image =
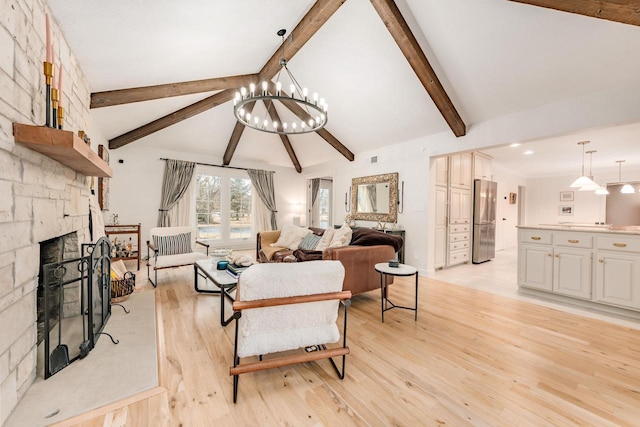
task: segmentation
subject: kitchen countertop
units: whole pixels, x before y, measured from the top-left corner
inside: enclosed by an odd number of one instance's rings
[[[594,224],[586,224],[569,223],[565,224],[542,224],[530,226],[526,225],[517,226],[517,228],[522,229],[554,230],[563,231],[574,231],[599,233],[640,235],[640,226],[619,226],[607,224],[598,225]]]

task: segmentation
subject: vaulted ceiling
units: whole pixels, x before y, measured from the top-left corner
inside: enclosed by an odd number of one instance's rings
[[[408,0],[404,1],[378,0],[270,0],[210,1],[201,0],[115,1],[49,0],[52,9],[92,87],[92,115],[114,149],[130,144],[203,154],[228,163],[244,159],[300,168],[335,159],[352,160],[355,153],[444,131],[463,136],[469,126],[488,119],[603,90],[637,79],[640,68],[640,34],[638,8],[629,7],[629,2],[600,1]],[[285,47],[290,69],[303,85],[322,94],[331,105],[329,123],[324,134],[293,135],[287,140],[237,125],[233,117],[231,95],[257,73],[271,79],[277,72],[281,40],[274,34],[282,27],[294,34]],[[285,109],[277,111],[288,121],[294,115]]]

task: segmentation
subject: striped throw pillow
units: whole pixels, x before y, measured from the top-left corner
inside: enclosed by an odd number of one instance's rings
[[[188,253],[192,252],[191,243],[191,232],[174,235],[170,235],[164,236],[154,235],[153,240],[159,256],[166,255],[172,255]]]
[[[308,233],[303,239],[298,246],[298,249],[307,250],[315,250],[322,237],[322,236],[317,235],[312,233]]]

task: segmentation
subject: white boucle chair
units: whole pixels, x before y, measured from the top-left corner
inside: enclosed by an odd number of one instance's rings
[[[157,285],[157,270],[192,265],[198,260],[208,258],[209,245],[196,239],[197,235],[196,227],[157,227],[150,230],[150,238],[147,242],[148,249],[147,254],[147,267],[148,279],[155,288]],[[206,248],[206,253],[196,251],[196,245],[200,245]],[[152,267],[154,271],[154,281],[150,276],[150,270]]]
[[[229,370],[234,379],[233,400],[237,400],[239,374],[328,358],[340,379],[344,378],[345,360],[350,348],[346,345],[347,310],[350,303],[351,291],[342,291],[345,271],[341,261],[326,260],[295,263],[276,263],[254,264],[240,275],[235,301],[233,306],[236,323],[233,367]],[[340,300],[345,305],[342,346],[327,348],[326,344],[339,342],[340,332],[336,324]],[[270,357],[263,361],[262,355],[306,348],[306,353]],[[259,360],[240,365],[240,358],[258,356]],[[342,356],[342,369],[338,368],[332,357]]]

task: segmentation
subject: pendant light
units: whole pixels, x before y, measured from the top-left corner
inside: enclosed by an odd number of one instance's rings
[[[620,193],[627,194],[631,194],[635,193],[635,189],[629,184],[625,183],[622,188],[621,187]],[[621,164],[626,161],[624,160],[619,160],[615,162],[619,164],[619,183],[622,184],[621,175]]]
[[[585,144],[591,143],[588,141],[582,141],[577,143],[582,146],[583,155],[582,156],[582,163],[581,176],[574,181],[570,186],[572,188],[581,188],[588,185],[596,185],[589,177],[585,176],[584,171],[584,155],[585,153],[584,148]]]
[[[591,181],[591,183],[585,185],[581,187],[580,187],[578,191],[594,191],[600,189],[601,187],[600,185],[593,181],[592,168],[592,154],[598,151],[594,150],[591,150],[586,152],[589,156],[589,175],[588,177]]]

